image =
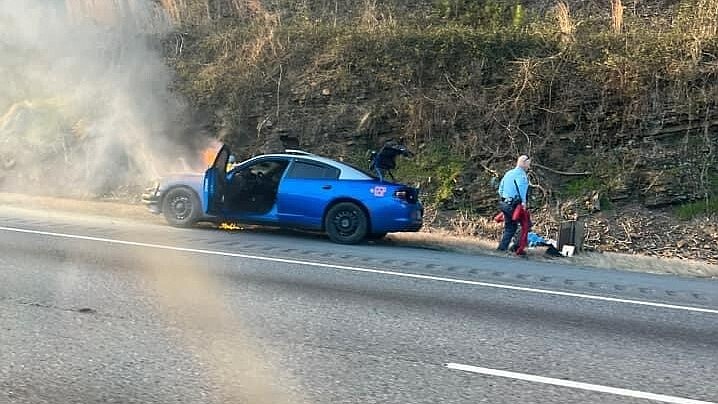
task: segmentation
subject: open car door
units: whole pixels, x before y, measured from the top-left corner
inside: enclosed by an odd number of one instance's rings
[[[207,208],[206,213],[214,215],[221,215],[223,204],[227,188],[227,177],[226,168],[231,153],[229,148],[224,144],[218,152],[212,165],[205,173],[204,180],[204,185],[203,189],[207,203]]]

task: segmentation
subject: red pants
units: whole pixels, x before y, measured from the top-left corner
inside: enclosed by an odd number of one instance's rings
[[[522,205],[518,205],[515,210],[513,214],[513,220],[517,221],[520,226],[520,230],[519,243],[516,252],[517,255],[521,255],[525,253],[525,251],[528,246],[528,234],[530,230],[531,224],[530,213],[528,210],[524,209]]]

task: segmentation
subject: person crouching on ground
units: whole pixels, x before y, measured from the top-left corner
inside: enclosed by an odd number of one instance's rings
[[[531,161],[529,157],[525,155],[521,155],[517,160],[516,167],[506,172],[500,182],[498,191],[500,199],[499,207],[504,217],[504,229],[502,238],[497,249],[500,251],[507,251],[510,243],[516,233],[518,225],[521,221],[527,224],[528,220],[521,220],[521,215],[515,217],[514,212],[519,205],[521,205],[522,212],[527,213],[527,202],[529,183],[527,172],[529,171]],[[525,254],[520,242],[517,254],[521,255]],[[525,229],[526,234],[529,229]]]

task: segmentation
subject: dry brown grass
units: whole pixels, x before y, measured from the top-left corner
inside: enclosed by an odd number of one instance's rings
[[[695,12],[695,16],[693,26],[693,33],[697,38],[706,39],[715,38],[718,34],[718,0],[699,0]]]
[[[451,218],[449,222],[451,231],[456,235],[460,237],[468,237],[476,235],[479,229],[482,228],[483,224],[469,214],[463,211],[458,213],[455,217]]]
[[[278,15],[267,12],[262,12],[255,17],[259,19],[259,25],[261,28],[253,40],[248,42],[246,46],[246,53],[249,57],[252,63],[257,63],[262,55],[268,51],[275,55],[281,46],[281,42],[276,40],[276,32],[280,24],[280,19]]]
[[[183,18],[183,14],[186,8],[186,5],[183,0],[160,0],[160,3],[167,13],[173,23],[181,23]]]
[[[680,4],[677,13],[669,16],[670,25],[676,44],[680,44],[680,51],[674,52],[666,67],[667,71],[672,75],[680,76],[687,73],[702,75],[715,74],[716,66],[713,62],[706,63],[704,56],[710,55],[712,60],[715,53],[714,41],[718,34],[718,0],[686,0]],[[683,86],[688,84],[679,79],[676,83]]]
[[[170,18],[172,22],[176,24],[195,23],[201,23],[218,18],[220,16],[229,16],[245,18],[249,18],[261,15],[266,11],[259,0],[159,0],[160,4]],[[76,0],[67,0],[70,1],[78,1]]]
[[[380,11],[376,0],[364,0],[362,11],[360,15],[360,25],[365,31],[374,32],[378,30],[394,27],[397,24],[392,15]]]
[[[623,17],[624,7],[621,0],[612,0],[611,5],[612,28],[614,33],[619,34],[623,31]]]
[[[573,43],[575,39],[575,32],[576,26],[571,16],[568,4],[562,0],[560,0],[555,7],[555,12],[560,35],[560,41],[565,45]]]
[[[685,45],[688,50],[691,57],[690,66],[694,67],[700,65],[704,55],[704,49],[708,43],[712,42],[718,35],[718,0],[698,0],[694,7],[689,7],[679,19],[680,23],[679,26],[681,31],[687,38],[687,44]]]

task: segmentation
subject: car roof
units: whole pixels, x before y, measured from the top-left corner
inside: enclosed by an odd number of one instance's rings
[[[341,171],[339,179],[346,180],[370,180],[374,178],[366,173],[345,163],[329,158],[301,151],[293,151],[286,153],[262,154],[245,161],[248,162],[260,158],[269,158],[273,157],[309,161],[313,161],[335,167]]]

